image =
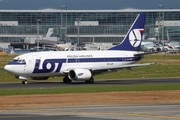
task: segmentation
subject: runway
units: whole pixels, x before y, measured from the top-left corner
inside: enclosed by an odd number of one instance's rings
[[[142,84],[180,84],[180,77],[171,77],[169,78],[147,78],[129,79],[120,79],[102,80],[94,80],[96,81],[92,84],[86,84],[84,81],[82,82],[77,81],[79,82],[74,81],[70,84],[65,84],[61,81],[63,80],[57,81],[29,81],[27,85],[21,84],[21,80],[18,81],[20,82],[16,82],[10,83],[11,82],[4,83],[0,83],[0,88],[3,89],[25,89],[23,88],[30,89],[38,89],[42,87],[45,88],[57,88],[64,87],[81,86],[90,86],[107,85],[125,85]]]
[[[44,108],[30,108],[2,110],[0,110],[0,119],[5,120],[17,120],[21,119],[26,120],[32,119],[30,120],[38,120],[36,119],[43,120],[51,120],[49,119],[57,120],[61,119],[66,120],[80,120],[78,119],[87,120],[180,120],[180,105],[118,105],[114,106],[108,105],[110,106],[89,106],[69,107],[64,107]]]
[[[63,106],[49,107],[45,106],[39,107],[28,107],[12,108],[14,107],[3,109],[2,105],[1,107],[0,105],[0,120],[17,120],[21,119],[26,120],[38,120],[36,119],[43,120],[51,120],[49,119],[57,120],[61,119],[66,120],[77,120],[81,119],[86,120],[180,120],[180,104],[130,104],[126,105],[122,104],[111,105],[111,102],[110,105],[90,105],[72,106],[74,107],[69,106],[67,107]],[[21,84],[21,81],[13,83],[0,83],[0,88],[3,89],[34,89],[42,87],[45,88],[57,88],[62,87],[85,86],[91,86],[110,85],[121,85],[144,84],[180,84],[180,78],[178,77],[176,78],[155,78],[129,79],[125,79],[103,80],[94,81],[96,82],[93,84],[87,84],[83,82],[74,82],[71,84],[65,84],[61,81],[54,81],[52,82],[48,81],[40,82],[36,82],[30,81],[29,84],[25,85]]]

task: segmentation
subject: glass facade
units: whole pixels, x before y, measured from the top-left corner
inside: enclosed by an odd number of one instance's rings
[[[79,30],[79,39],[80,43],[85,42],[91,42],[93,37],[95,38],[95,42],[106,42],[119,43],[123,39],[129,28],[134,21],[139,12],[146,12],[147,16],[145,30],[145,38],[152,38],[161,39],[165,39],[169,36],[171,40],[180,41],[180,9],[158,9],[156,10],[0,10],[0,42],[8,42],[17,43],[24,42],[24,39],[37,36],[37,19],[40,19],[39,26],[39,35],[45,36],[49,28],[54,28],[53,36],[58,38],[61,41],[77,41],[78,37],[78,26],[76,23],[78,18],[80,19]],[[93,24],[94,21],[97,24]]]

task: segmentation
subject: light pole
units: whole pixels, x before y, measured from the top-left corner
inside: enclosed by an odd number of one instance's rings
[[[160,41],[159,36],[159,32],[160,34],[159,29],[160,31],[159,27],[159,23],[160,21],[158,16],[158,44],[158,46],[160,42],[159,41]]]
[[[41,21],[41,19],[37,19],[37,51],[39,51],[39,24]]]
[[[162,33],[162,41],[164,41],[164,42],[163,46],[165,44],[164,35],[164,10],[163,12],[164,6],[163,5],[159,5],[159,8],[162,9],[162,17],[161,21]]]
[[[78,28],[78,33],[77,31],[78,37],[78,44],[77,44],[79,47],[79,25],[81,21],[81,18],[76,18],[76,20]]]
[[[61,10],[61,21],[60,34],[60,40],[65,40],[67,42],[67,7],[64,5],[62,5],[60,6]],[[63,10],[65,10],[66,16],[65,14],[66,17],[63,17]]]

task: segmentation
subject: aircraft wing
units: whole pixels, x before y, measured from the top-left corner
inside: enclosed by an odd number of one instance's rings
[[[92,73],[94,71],[99,71],[103,70],[101,71],[108,70],[118,69],[129,68],[135,67],[146,66],[151,65],[151,63],[145,63],[143,64],[134,64],[122,65],[118,67],[119,66],[115,66],[109,67],[111,66],[99,67],[101,68],[97,67],[91,69]]]
[[[93,68],[91,69],[91,73],[95,75],[98,74],[108,72],[116,71],[116,70],[125,68],[130,69],[133,67],[147,66],[152,64],[150,63],[145,63],[143,64],[131,64],[127,65],[115,66],[109,67],[111,66],[107,66],[99,68],[97,67],[98,68]]]
[[[146,63],[142,64],[131,64],[118,66],[114,66],[110,67],[111,66],[97,67],[89,68],[85,68],[83,69],[88,69],[93,73],[99,73],[111,71],[119,69],[128,68],[136,67],[145,66],[151,65],[153,63]],[[68,71],[74,68],[67,68],[69,69],[65,69],[67,70],[62,73],[67,74],[70,72]]]

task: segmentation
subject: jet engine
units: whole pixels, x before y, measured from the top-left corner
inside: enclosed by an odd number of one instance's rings
[[[73,69],[72,71],[71,69],[68,75],[68,77],[72,80],[84,80],[82,81],[86,80],[89,80],[92,76],[91,72],[87,69]]]

